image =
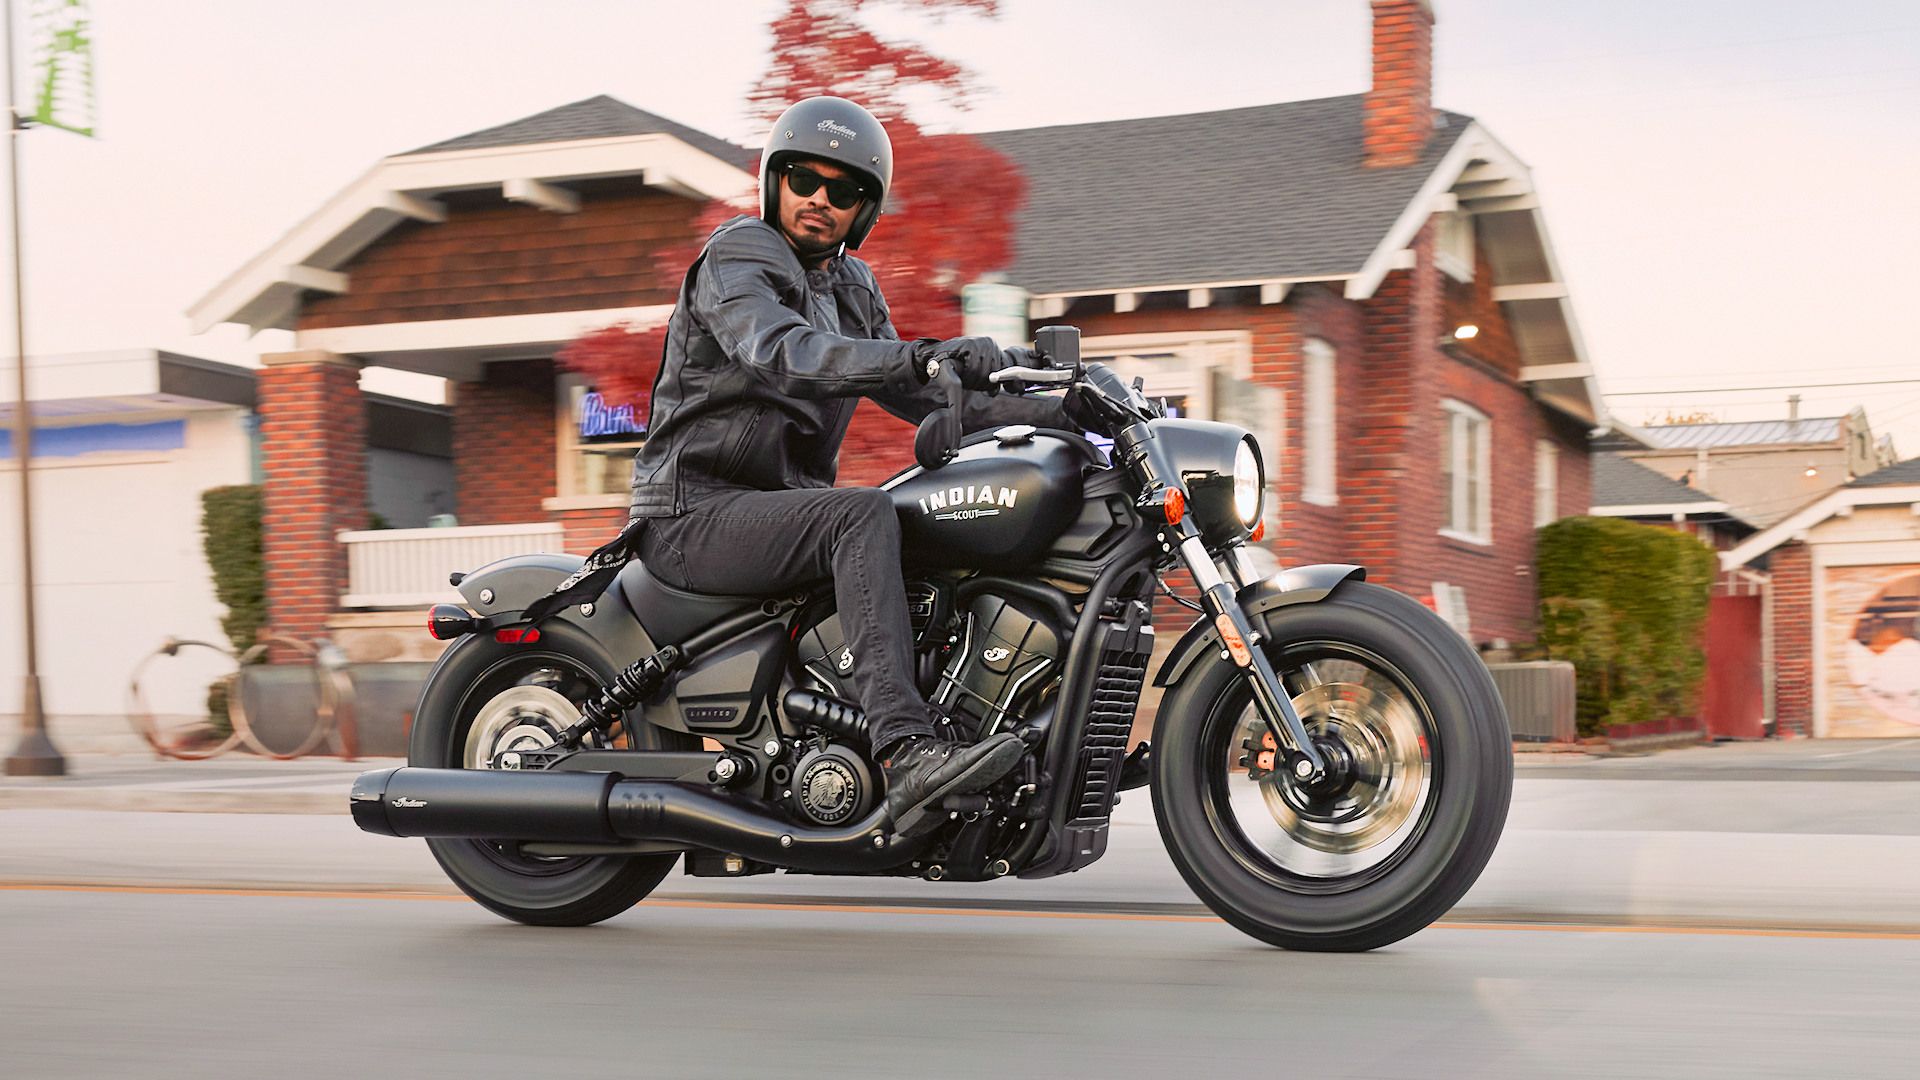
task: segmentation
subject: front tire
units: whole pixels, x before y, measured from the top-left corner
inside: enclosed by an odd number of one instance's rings
[[[1153,795],[1160,830],[1174,863],[1199,897],[1225,920],[1251,936],[1286,949],[1359,952],[1392,943],[1429,925],[1463,896],[1489,860],[1505,823],[1512,785],[1511,735],[1501,700],[1483,664],[1459,635],[1425,607],[1391,590],[1353,581],[1322,601],[1279,608],[1264,615],[1264,648],[1316,742],[1339,767],[1328,781],[1310,786],[1295,782],[1283,764],[1269,772],[1258,765],[1266,730],[1239,669],[1225,662],[1201,662],[1167,693],[1156,719]]]
[[[579,703],[617,673],[617,666],[588,634],[563,622],[549,621],[537,645],[505,644],[483,636],[462,638],[436,665],[423,689],[409,743],[409,765],[439,768],[482,768],[501,750],[551,745],[553,732],[579,718]],[[452,882],[479,904],[513,921],[541,926],[583,926],[621,914],[649,894],[673,868],[677,854],[551,858],[524,855],[513,842],[430,838],[427,845]],[[628,749],[698,750],[697,738],[634,721],[627,734]]]

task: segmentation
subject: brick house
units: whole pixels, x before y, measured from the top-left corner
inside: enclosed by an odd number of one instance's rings
[[[1032,327],[1060,321],[1082,327],[1086,356],[1110,360],[1191,415],[1233,420],[1256,432],[1267,451],[1272,491],[1268,541],[1281,561],[1364,562],[1374,579],[1421,596],[1440,591],[1461,628],[1482,644],[1533,636],[1533,529],[1589,506],[1588,433],[1607,423],[1526,166],[1475,119],[1431,107],[1432,12],[1425,0],[1374,0],[1373,87],[1364,94],[1184,116],[993,133],[982,137],[1025,169],[1031,187],[1004,282],[1025,290]],[[757,154],[601,96],[386,159],[213,290],[191,310],[198,329],[228,322],[293,330],[295,350],[261,358],[271,620],[302,635],[342,626],[407,628],[409,649],[428,646],[412,612],[379,615],[446,591],[439,575],[507,550],[590,550],[624,519],[625,469],[641,427],[552,364],[556,349],[583,331],[615,322],[665,319],[678,281],[659,277],[650,253],[689,232],[702,201],[751,191]],[[358,371],[376,364],[449,378],[458,527],[428,536],[334,538],[365,518]],[[842,482],[873,482],[911,458],[905,426],[864,410],[842,454]],[[865,255],[887,258],[884,221]],[[343,594],[369,609],[342,615]]]
[[[1721,567],[1712,587],[1703,641],[1707,665],[1698,716],[1708,736],[1756,739],[1766,734],[1767,722],[1775,716],[1767,626],[1772,605],[1768,575],[1745,566]],[[1595,453],[1592,458],[1592,515],[1619,518],[1689,533],[1718,552],[1730,551],[1759,530],[1714,496],[1661,474],[1632,459],[1612,453]]]
[[[1766,569],[1771,579],[1770,643],[1776,682],[1774,713],[1780,731],[1823,737],[1887,737],[1920,735],[1920,457],[1873,471],[1822,495],[1720,555],[1723,570]]]

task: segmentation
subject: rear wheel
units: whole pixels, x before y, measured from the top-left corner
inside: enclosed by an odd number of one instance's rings
[[[431,674],[420,701],[410,739],[409,765],[439,768],[490,768],[500,752],[552,746],[560,732],[580,718],[579,704],[617,674],[615,665],[589,636],[565,624],[548,623],[537,645],[502,644],[481,636],[459,641]],[[432,838],[427,843],[447,875],[473,900],[507,918],[534,925],[575,926],[598,922],[623,912],[648,895],[673,868],[678,855],[547,857],[524,854],[515,842]],[[637,722],[623,737],[627,749],[697,750],[698,739]]]
[[[1161,832],[1176,865],[1196,893],[1228,922],[1263,941],[1297,950],[1358,951],[1389,944],[1430,924],[1464,895],[1488,860],[1502,831],[1511,791],[1511,741],[1504,710],[1485,667],[1456,632],[1419,604],[1378,586],[1350,582],[1323,601],[1282,608],[1267,614],[1264,647],[1330,770],[1320,782],[1302,783],[1284,765],[1236,667],[1222,662],[1195,668],[1165,699],[1156,721],[1154,797]]]

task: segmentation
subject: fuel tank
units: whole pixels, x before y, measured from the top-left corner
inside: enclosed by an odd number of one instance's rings
[[[1083,472],[1098,456],[1084,440],[1020,426],[970,438],[954,460],[937,470],[909,469],[886,484],[902,526],[904,561],[910,565],[935,568],[972,568],[1006,570],[1039,559],[1078,516],[1083,496]]]

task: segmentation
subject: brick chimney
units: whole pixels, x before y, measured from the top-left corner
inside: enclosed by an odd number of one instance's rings
[[[1367,167],[1405,166],[1416,163],[1433,131],[1433,113],[1431,104],[1433,11],[1428,0],[1372,0],[1372,85],[1364,99],[1363,143]]]

